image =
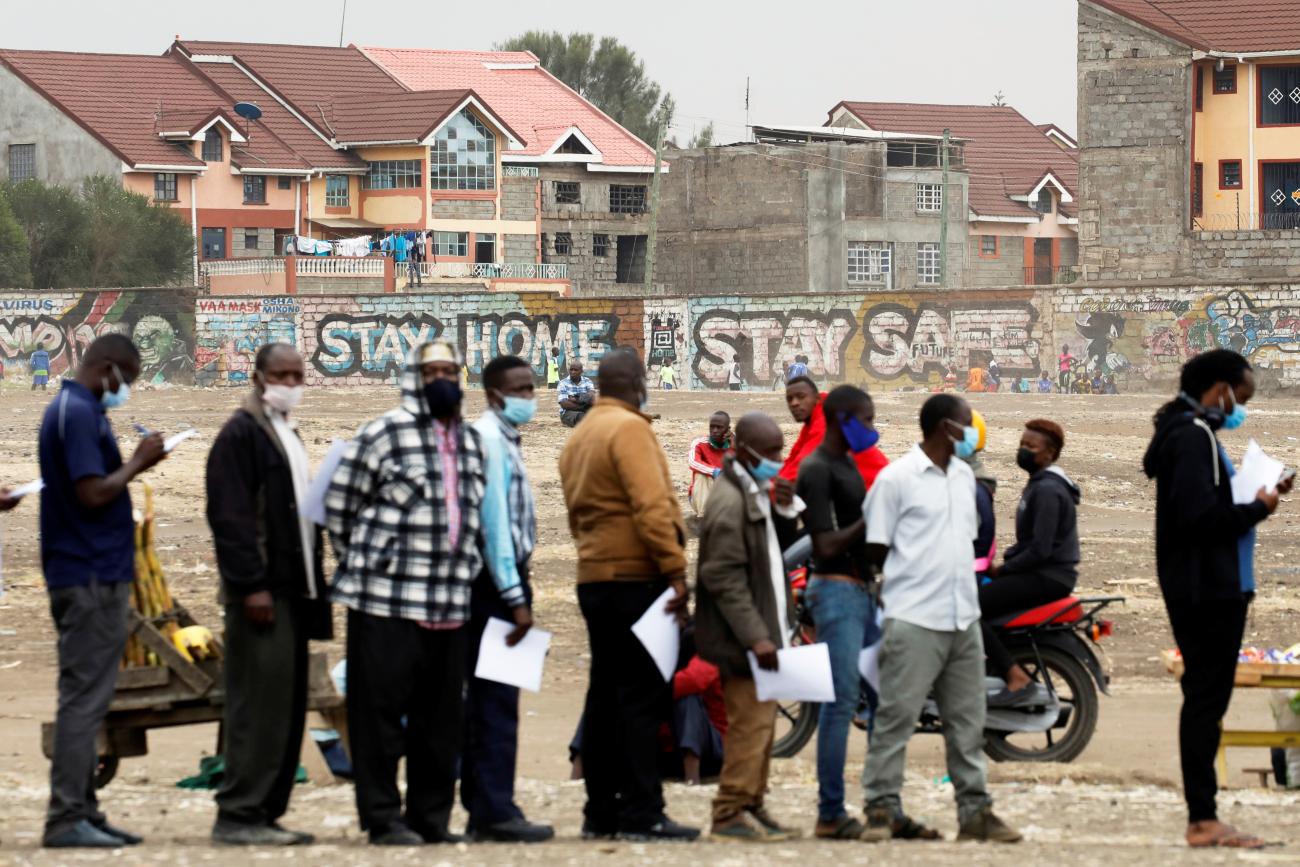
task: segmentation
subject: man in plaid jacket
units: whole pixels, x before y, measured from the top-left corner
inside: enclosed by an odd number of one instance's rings
[[[346,451],[326,496],[327,522],[340,565],[332,583],[332,600],[347,608],[347,710],[359,817],[373,845],[401,845],[457,841],[447,828],[455,793],[457,754],[462,740],[466,629],[472,583],[484,564],[478,543],[485,476],[479,434],[461,419],[460,355],[453,343],[437,341],[416,346],[401,377],[401,405],[362,427]],[[404,815],[396,777],[400,758],[407,757],[408,789]]]

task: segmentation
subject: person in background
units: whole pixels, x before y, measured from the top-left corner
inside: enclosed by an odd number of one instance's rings
[[[812,558],[805,600],[817,629],[817,641],[828,645],[836,700],[822,704],[818,720],[817,761],[819,800],[816,837],[830,839],[857,839],[864,827],[845,810],[844,774],[848,733],[859,695],[858,658],[861,650],[872,642],[876,611],[871,593],[873,571],[867,557],[862,506],[867,488],[851,456],[872,449],[879,437],[874,428],[874,406],[869,394],[854,386],[844,384],[832,390],[820,404],[827,423],[819,447],[801,463],[796,490],[805,507],[802,521],[812,540]]]
[[[1265,843],[1222,822],[1217,815],[1215,760],[1220,740],[1220,725],[1232,697],[1236,668],[1250,602],[1255,592],[1253,563],[1256,526],[1275,512],[1281,495],[1291,492],[1293,479],[1285,476],[1274,489],[1262,487],[1250,503],[1235,503],[1232,490],[1233,466],[1217,437],[1217,431],[1239,429],[1247,418],[1247,406],[1256,390],[1254,372],[1246,359],[1232,350],[1216,349],[1194,357],[1181,368],[1179,395],[1158,410],[1154,419],[1155,431],[1143,460],[1144,473],[1157,482],[1155,513],[1156,564],[1161,591],[1185,669],[1180,684],[1183,695],[1179,724],[1179,748],[1188,819],[1185,837],[1191,847],[1261,848]]]
[[[34,391],[38,386],[42,391],[46,391],[50,372],[51,362],[49,353],[43,348],[38,348],[30,355],[29,366],[32,378],[30,391]]]
[[[407,240],[409,252],[408,257],[408,285],[422,286],[422,265],[426,258],[426,241],[423,233],[417,233],[414,240]]]
[[[808,357],[805,355],[796,355],[794,361],[788,366],[785,376],[785,382],[788,383],[793,380],[800,377],[809,377],[810,373],[808,362]]]
[[[546,359],[546,380],[548,389],[553,390],[558,389],[559,383],[561,377],[562,361],[561,352],[559,346],[553,346],[550,351]]]
[[[660,386],[662,390],[674,390],[676,387],[676,372],[671,362],[666,361],[660,365],[659,378]]]
[[[819,392],[814,382],[807,378],[799,378],[789,382],[786,387],[786,404],[793,420],[802,426],[779,473],[780,477],[793,483],[797,480],[799,469],[804,459],[813,453],[821,443],[826,431],[826,421],[822,408],[822,404],[827,395]],[[873,446],[865,451],[851,455],[868,491],[880,471],[889,461],[878,446]]]
[[[995,392],[999,391],[1001,383],[1000,365],[995,358],[991,358],[988,365],[986,373],[986,391],[991,392]]]
[[[399,406],[363,426],[347,448],[326,494],[327,525],[339,564],[331,589],[333,600],[347,608],[347,712],[359,819],[373,845],[409,846],[461,840],[449,830],[464,723],[464,681],[471,588],[484,563],[479,545],[480,511],[486,482],[479,433],[461,421],[460,353],[454,344],[442,340],[416,345],[402,374]],[[408,771],[405,813],[397,781],[398,765],[405,755]]]
[[[686,666],[675,672],[673,679],[673,716],[671,730],[673,745],[679,755],[682,767],[682,778],[687,785],[700,785],[704,778],[716,776],[724,763],[724,742],[729,727],[719,668],[693,653]]]
[[[1037,384],[1038,392],[1042,394],[1046,394],[1051,393],[1053,389],[1052,382],[1046,370],[1040,371],[1040,376]]]
[[[976,366],[969,367],[966,388],[966,393],[982,393],[987,391],[986,374],[983,368]]]
[[[744,378],[742,369],[739,358],[739,354],[733,354],[731,362],[728,368],[728,389],[731,391],[741,391],[743,386]]]
[[[665,455],[653,431],[650,417],[638,409],[647,399],[646,371],[638,355],[628,350],[615,350],[602,357],[599,370],[600,396],[585,422],[571,435],[560,456],[559,468],[571,533],[577,546],[577,595],[589,637],[591,664],[582,750],[587,796],[582,834],[590,839],[694,840],[699,830],[677,824],[666,816],[657,762],[657,731],[668,710],[670,690],[656,665],[630,628],[671,587],[667,612],[684,619],[687,608],[685,529]]]
[[[975,448],[970,454],[961,457],[971,469],[976,479],[975,493],[978,522],[978,530],[974,546],[975,560],[974,567],[977,581],[982,585],[989,580],[989,572],[995,563],[996,547],[996,517],[994,509],[994,499],[998,482],[988,471],[981,457],[987,443],[987,428],[983,415],[972,409],[972,425],[980,433]]]
[[[1114,374],[1110,374],[1105,377],[1103,386],[1102,393],[1108,395],[1115,395],[1119,394],[1117,386],[1116,378]]]
[[[557,399],[560,409],[561,422],[567,427],[576,427],[592,408],[596,397],[596,388],[591,379],[583,375],[583,363],[575,358],[569,365],[569,376],[559,381]]]
[[[780,554],[796,537],[795,521],[801,509],[789,482],[778,477],[784,438],[778,425],[764,413],[748,413],[736,427],[736,455],[727,457],[702,525],[697,577],[696,641],[702,656],[719,667],[726,706],[727,740],[718,790],[713,802],[711,837],[743,841],[779,841],[798,836],[771,817],[764,805],[775,725],[776,701],[759,701],[746,653],[752,653],[762,669],[778,669],[777,651],[787,646],[794,623],[789,580]]]
[[[288,806],[298,766],[307,706],[308,678],[308,640],[332,638],[332,621],[323,575],[321,531],[307,516],[310,470],[306,451],[291,415],[302,399],[305,369],[301,355],[290,344],[274,343],[262,346],[255,358],[252,391],[219,433],[208,456],[206,471],[207,519],[212,531],[224,606],[225,774],[216,797],[217,817],[212,833],[213,842],[238,845],[291,845],[312,843],[312,835],[283,829],[278,823]]]
[[[1067,597],[1075,588],[1080,553],[1076,514],[1081,491],[1057,464],[1066,440],[1063,429],[1051,420],[1035,419],[1026,423],[1016,458],[1017,465],[1030,476],[1016,511],[1016,543],[1007,550],[1003,564],[999,567],[994,563],[988,574],[994,579],[979,590],[983,642],[990,672],[1007,681],[1003,690],[989,699],[989,707],[1011,707],[1041,695],[1042,690],[1014,660],[988,622],[1003,615],[1034,608]]]
[[[973,454],[979,438],[968,403],[957,396],[943,394],[930,397],[919,412],[923,440],[882,472],[864,505],[871,560],[883,569],[882,601],[885,617],[880,662],[881,699],[863,777],[867,824],[863,839],[872,842],[894,838],[933,840],[942,836],[905,815],[901,801],[906,747],[927,697],[932,694],[943,720],[947,765],[958,805],[959,839],[1016,843],[1022,837],[993,813],[983,752],[985,715],[984,656],[980,635],[978,598],[970,547],[978,532],[974,474],[961,458]]]
[[[1060,393],[1070,393],[1073,378],[1072,374],[1075,358],[1069,350],[1068,345],[1063,344],[1058,359],[1058,385]]]
[[[688,466],[691,472],[691,479],[688,490],[688,499],[696,516],[703,515],[705,504],[716,479],[721,471],[725,457],[731,453],[732,446],[729,414],[719,409],[710,416],[708,435],[694,440],[691,444],[688,455]]]
[[[123,463],[107,411],[124,405],[140,369],[140,353],[126,336],[109,333],[92,341],[74,378],[64,380],[57,398],[46,407],[40,428],[38,450],[43,489],[40,493],[40,538],[42,565],[58,640],[58,699],[43,846],[53,848],[113,848],[141,843],[140,837],[111,825],[99,809],[94,780],[98,761],[97,738],[113,694],[127,638],[127,613],[134,575],[135,535],[129,483],[165,458],[162,435],[155,433],[142,437],[129,460]]]
[[[1096,394],[1104,394],[1105,381],[1100,370],[1094,372],[1091,381],[1091,393]]]
[[[518,748],[519,688],[475,677],[480,647],[488,620],[494,617],[515,624],[505,643],[514,646],[532,627],[529,562],[536,543],[536,504],[523,459],[519,428],[533,419],[537,408],[532,366],[519,356],[502,355],[487,363],[482,378],[488,408],[474,424],[483,448],[486,485],[480,511],[485,565],[472,588],[466,659],[466,739],[462,753],[461,800],[469,816],[467,831],[476,840],[533,843],[553,838],[552,826],[529,822],[513,799]]]

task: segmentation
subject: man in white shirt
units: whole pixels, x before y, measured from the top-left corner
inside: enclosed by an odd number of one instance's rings
[[[881,471],[864,504],[869,555],[883,570],[882,598],[885,620],[880,662],[881,698],[863,778],[868,820],[863,840],[880,841],[892,838],[939,839],[941,835],[905,816],[901,802],[906,747],[927,696],[933,693],[943,721],[947,763],[958,806],[959,840],[1018,842],[1022,837],[994,814],[986,786],[986,768],[983,750],[985,716],[984,661],[976,581],[973,571],[973,543],[978,530],[973,472],[959,457],[975,448],[979,438],[968,403],[953,394],[938,394],[926,401],[919,414],[923,441]]]

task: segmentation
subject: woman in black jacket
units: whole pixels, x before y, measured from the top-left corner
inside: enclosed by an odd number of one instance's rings
[[[1026,423],[1017,455],[1017,464],[1031,476],[1018,505],[1015,524],[1016,543],[1007,550],[1002,567],[990,567],[991,582],[980,587],[979,593],[985,651],[991,671],[1006,680],[1006,687],[988,701],[991,707],[1013,706],[1033,698],[1038,688],[1022,667],[1016,663],[989,624],[990,619],[1044,605],[1069,596],[1075,586],[1080,555],[1077,527],[1077,505],[1081,496],[1078,488],[1056,464],[1065,443],[1064,430],[1055,422],[1037,418]]]
[[[1154,419],[1155,431],[1142,464],[1146,474],[1157,481],[1155,537],[1158,579],[1184,666],[1181,686],[1184,698],[1179,723],[1180,758],[1190,822],[1185,835],[1189,845],[1258,848],[1263,842],[1218,821],[1215,807],[1216,781],[1214,762],[1219,744],[1220,724],[1231,698],[1237,661],[1253,584],[1248,558],[1239,555],[1253,546],[1253,529],[1277,508],[1279,496],[1291,490],[1291,480],[1280,481],[1276,493],[1262,488],[1251,503],[1235,504],[1231,488],[1232,466],[1216,437],[1217,430],[1238,428],[1246,419],[1246,405],[1256,390],[1250,363],[1237,353],[1221,349],[1201,354],[1183,366],[1179,395],[1160,409]]]

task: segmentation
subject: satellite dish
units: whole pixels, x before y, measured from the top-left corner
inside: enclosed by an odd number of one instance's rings
[[[249,121],[259,120],[262,115],[262,111],[256,103],[242,101],[235,103],[234,108],[235,113]]]

